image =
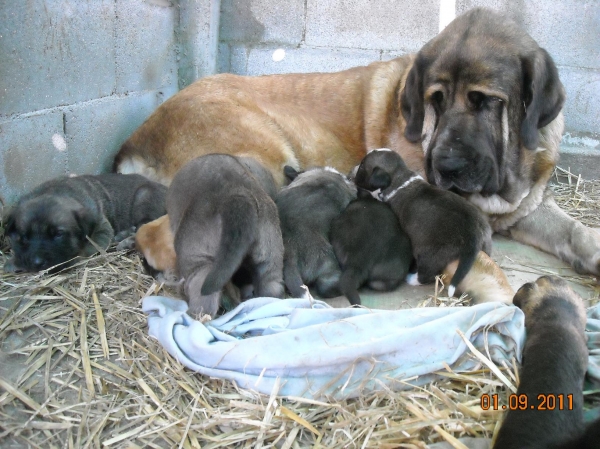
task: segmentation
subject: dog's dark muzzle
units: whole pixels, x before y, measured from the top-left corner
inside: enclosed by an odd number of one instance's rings
[[[454,189],[462,192],[492,194],[498,191],[498,178],[493,160],[489,157],[478,153],[474,150],[463,146],[444,146],[435,146],[429,153],[427,160],[427,173],[428,181],[433,184],[445,189]]]

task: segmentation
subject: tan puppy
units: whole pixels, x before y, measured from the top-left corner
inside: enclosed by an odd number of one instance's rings
[[[507,18],[490,10],[474,9],[456,19],[417,54],[334,73],[299,74],[247,77],[223,74],[201,79],[163,103],[123,145],[113,162],[115,170],[124,173],[140,173],[167,185],[185,163],[198,156],[215,152],[227,153],[255,158],[270,171],[279,185],[283,184],[283,166],[289,165],[298,170],[314,166],[331,166],[346,174],[364,157],[367,150],[386,147],[401,154],[409,169],[426,175],[429,182],[462,194],[488,216],[494,231],[506,233],[523,242],[537,246],[562,258],[581,272],[600,274],[600,236],[568,216],[557,207],[550,193],[544,194],[557,160],[563,125],[562,108],[565,96],[554,61],[528,34]]]
[[[167,274],[165,275],[174,273],[176,268],[176,255],[174,245],[174,238],[170,228],[168,214],[161,217],[140,227],[135,236],[135,244],[136,248],[143,256],[148,266],[157,271]]]
[[[473,300],[473,304],[496,301],[503,302],[508,304],[512,302],[514,295],[514,291],[510,285],[506,276],[502,269],[484,252],[480,250],[471,269],[462,281],[457,286],[456,290],[458,294],[467,293]],[[446,266],[443,272],[447,280],[453,277],[458,265],[458,261],[454,261]]]

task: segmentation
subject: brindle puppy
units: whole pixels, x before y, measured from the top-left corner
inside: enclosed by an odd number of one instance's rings
[[[456,194],[438,188],[429,184],[406,167],[401,157],[396,153],[388,149],[380,149],[369,153],[363,160],[358,169],[355,181],[357,186],[373,191],[381,188],[381,197],[384,202],[388,203],[398,218],[402,228],[410,237],[418,275],[418,283],[430,283],[452,262],[458,259],[458,265],[450,283],[448,290],[450,297],[472,267],[478,253],[482,250],[489,254],[492,247],[491,237],[492,233],[488,222],[474,206]],[[413,282],[409,277],[408,282]]]
[[[121,240],[139,226],[166,213],[165,204],[166,188],[139,175],[104,174],[95,176],[90,175],[60,178],[43,183],[28,194],[20,198],[8,216],[6,223],[6,232],[11,244],[13,255],[4,266],[4,271],[39,271],[67,262],[72,263],[77,256],[87,257],[97,252],[97,247],[107,248],[115,236]]]
[[[332,221],[330,235],[330,241],[342,270],[339,284],[342,294],[354,305],[361,305],[358,288],[365,284],[376,290],[389,291],[395,289],[406,276],[412,261],[412,250],[410,240],[399,224],[396,216],[389,206],[373,198],[370,191],[358,188],[358,199],[352,201],[340,215]]]
[[[494,449],[513,449],[580,448],[591,449],[600,447],[600,421],[593,423],[584,432],[583,417],[583,383],[588,361],[588,353],[585,334],[586,315],[582,300],[568,285],[565,281],[557,277],[545,276],[534,282],[523,285],[514,297],[514,303],[524,311],[527,338],[523,352],[523,363],[517,395],[526,395],[529,404],[540,404],[539,394],[545,397],[552,395],[557,398],[561,395],[564,399],[563,410],[559,410],[558,403],[555,409],[540,410],[528,408],[508,411],[495,443]],[[568,399],[572,394],[572,404]]]

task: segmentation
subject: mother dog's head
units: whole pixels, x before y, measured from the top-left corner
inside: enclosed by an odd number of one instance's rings
[[[466,192],[477,192],[487,196],[501,191],[509,173],[518,173],[523,151],[535,151],[539,143],[538,129],[544,127],[557,117],[564,103],[565,94],[552,58],[526,33],[513,22],[492,10],[474,9],[456,19],[418,53],[401,96],[402,113],[406,121],[405,136],[411,143],[421,140],[426,159],[426,170],[428,181],[443,188]]]

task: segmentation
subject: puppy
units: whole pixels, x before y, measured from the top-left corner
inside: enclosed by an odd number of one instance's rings
[[[157,219],[143,225],[138,229],[135,235],[135,248],[142,254],[144,266],[151,275],[155,276],[160,272],[168,275],[174,273],[176,269],[176,255],[174,245],[174,238],[171,229],[168,215],[163,215]]]
[[[315,288],[319,296],[327,298],[340,295],[339,282],[341,271],[329,239],[329,234],[332,221],[338,216],[356,195],[356,187],[343,175],[331,168],[313,168],[301,173],[289,166],[285,166],[284,174],[292,182],[280,191],[276,199],[285,247],[284,266],[284,278],[285,284],[292,296],[299,298],[306,294],[303,285]]]
[[[13,252],[13,257],[7,261],[4,267],[4,271],[40,271],[71,260],[78,256],[86,257],[96,253],[97,247],[107,248],[116,235],[119,240],[125,238],[134,228],[165,214],[166,187],[138,175],[103,174],[95,176],[89,175],[60,178],[43,183],[31,192],[20,198],[8,216],[6,222],[6,230]]]
[[[565,281],[557,277],[543,276],[533,283],[527,283],[520,288],[514,298],[514,303],[524,311],[527,337],[523,353],[523,363],[517,397],[527,399],[527,408],[508,411],[494,445],[495,449],[600,448],[600,420],[594,423],[585,431],[583,425],[583,385],[588,359],[585,332],[586,316],[582,300],[568,285]],[[538,409],[545,401],[549,402],[543,411]],[[554,405],[550,408],[550,399]]]
[[[362,161],[356,173],[356,185],[371,191],[381,189],[381,199],[389,204],[397,216],[401,226],[410,237],[416,262],[416,270],[418,274],[418,283],[430,283],[451,262],[458,259],[458,265],[448,288],[449,295],[453,296],[457,285],[462,281],[471,268],[480,249],[489,254],[492,247],[492,232],[488,223],[476,207],[454,193],[442,190],[429,184],[414,172],[408,169],[400,155],[388,149],[381,149],[369,153]],[[416,276],[408,276],[407,281],[414,282]]]
[[[369,191],[358,188],[358,198],[350,202],[344,211],[331,224],[330,241],[342,271],[339,283],[341,292],[346,296],[352,305],[361,305],[358,288],[366,283],[373,289],[387,291],[395,289],[407,275],[412,259],[412,250],[409,238],[400,227],[396,216],[389,206],[375,199]]]
[[[284,289],[282,281],[283,245],[276,206],[267,192],[275,192],[273,177],[258,162],[221,154],[209,154],[193,160],[187,164],[178,172],[170,186],[167,197],[167,208],[176,256],[176,265],[179,276],[184,278],[184,291],[189,303],[189,312],[195,314],[201,313],[216,316],[222,297],[222,289],[243,264],[252,273],[253,289],[255,296],[283,297]],[[248,167],[261,176],[255,177]]]
[[[481,251],[478,254],[472,267],[463,280],[456,285],[458,295],[465,292],[472,298],[474,304],[496,301],[511,304],[515,293],[502,269],[485,252]],[[453,278],[458,266],[458,259],[449,264],[444,268],[443,273],[449,279]]]

